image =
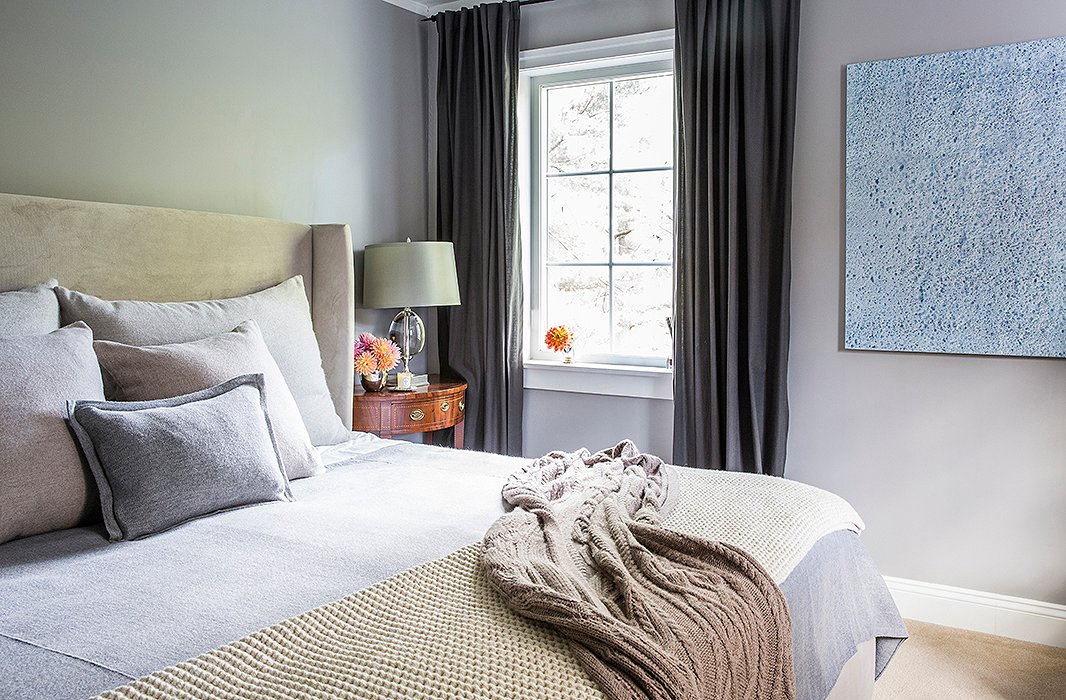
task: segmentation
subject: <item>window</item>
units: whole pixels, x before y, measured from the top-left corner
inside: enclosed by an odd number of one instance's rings
[[[529,81],[530,123],[529,139],[530,183],[530,357],[537,360],[554,357],[543,343],[544,332],[552,325],[566,324],[576,331],[575,355],[578,362],[665,366],[671,350],[669,323],[672,311],[674,99],[670,62],[658,61],[541,75]]]

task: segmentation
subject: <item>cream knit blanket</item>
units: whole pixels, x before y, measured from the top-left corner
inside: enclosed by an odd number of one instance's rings
[[[677,505],[665,519],[666,527],[707,539],[729,543],[752,555],[778,583],[783,582],[815,543],[825,535],[838,530],[849,530],[859,534],[864,528],[863,521],[848,502],[833,493],[792,480],[755,474],[676,468],[677,478],[672,488],[679,493]]]
[[[612,700],[680,700],[700,698],[728,700],[789,700],[795,697],[790,623],[785,599],[766,571],[750,555],[731,545],[676,532],[662,526],[661,513],[667,501],[668,484],[661,459],[640,453],[630,440],[602,452],[550,453],[511,476],[503,490],[504,498],[517,508],[497,521],[485,536],[483,555],[488,579],[517,614],[544,622],[568,639],[576,657]]]
[[[315,609],[99,696],[111,699],[184,698],[210,700],[245,698],[354,698],[377,700],[464,698],[491,700],[604,700],[604,694],[571,653],[565,639],[547,627],[514,614],[488,584],[481,565],[480,543],[401,573],[340,600]],[[668,527],[709,539],[721,539],[750,552],[777,581],[781,581],[820,536],[839,529],[861,530],[862,522],[846,502],[830,493],[785,479],[730,473],[676,469],[677,506],[667,519]],[[439,459],[464,460],[478,458],[468,453],[442,450]]]

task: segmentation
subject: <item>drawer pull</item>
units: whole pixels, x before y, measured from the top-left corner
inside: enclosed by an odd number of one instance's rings
[[[442,412],[446,412],[448,411],[450,407],[450,403],[448,401],[444,401],[440,404],[440,408]]]
[[[410,419],[415,421],[419,421],[423,419],[425,415],[422,409],[417,409],[410,413]]]
[[[465,410],[465,399],[459,401],[458,406],[460,412],[464,412]]]

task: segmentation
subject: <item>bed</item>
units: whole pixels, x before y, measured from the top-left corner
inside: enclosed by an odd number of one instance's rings
[[[343,442],[315,449],[325,473],[290,482],[292,498],[204,517],[144,539],[111,543],[103,526],[91,523],[0,543],[0,697],[57,698],[93,696],[215,650],[261,630],[352,598],[367,619],[378,617],[371,601],[395,582],[463,553],[507,510],[499,495],[506,476],[528,460],[382,440],[364,433],[352,433]],[[312,226],[247,217],[0,194],[0,290],[15,290],[54,278],[66,287],[108,299],[171,300],[224,299],[257,292],[302,275],[329,397],[340,421],[350,430],[354,320],[354,277],[350,231],[343,225]],[[861,521],[841,510],[851,526],[807,528],[808,541],[778,580],[790,613],[797,698],[871,698],[874,680],[907,634],[880,576],[858,538]],[[459,665],[423,669],[405,648],[395,618],[388,622],[368,650],[370,673],[396,681],[387,694],[369,686],[352,697],[560,697],[560,689],[524,668],[525,685],[485,690],[509,661],[495,625],[477,624],[473,633],[443,630],[444,644],[458,648]],[[724,493],[748,493],[756,483],[673,467],[685,489],[694,492],[724,478]],[[603,697],[550,634],[542,631],[548,670],[564,665],[591,697]],[[462,659],[464,646],[500,655],[483,664]],[[743,513],[732,522],[708,523],[706,532],[732,536]],[[493,615],[504,615],[488,593],[478,590]],[[774,524],[748,526],[770,540]],[[298,695],[293,688],[274,691],[277,698]],[[471,593],[450,591],[448,603]],[[331,697],[325,690],[306,697]]]

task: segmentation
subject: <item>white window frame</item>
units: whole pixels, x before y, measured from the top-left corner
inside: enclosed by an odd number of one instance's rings
[[[661,363],[649,366],[646,358],[614,356],[609,364],[590,361],[599,358],[581,354],[573,365],[562,365],[557,357],[542,359],[534,355],[545,330],[539,323],[540,286],[546,283],[539,253],[533,250],[533,228],[532,193],[535,182],[539,187],[538,166],[531,157],[534,140],[534,102],[530,99],[535,84],[540,85],[547,81],[537,79],[550,76],[590,79],[647,73],[673,71],[673,30],[635,35],[520,52],[519,98],[520,110],[519,124],[521,224],[523,232],[524,283],[526,304],[525,345],[525,388],[670,400],[672,396],[672,370]]]

